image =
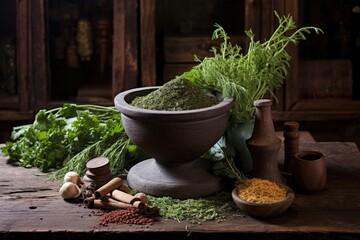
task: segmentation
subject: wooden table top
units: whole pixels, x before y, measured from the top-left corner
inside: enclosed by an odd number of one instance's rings
[[[122,238],[147,239],[154,237],[161,239],[271,239],[360,239],[360,153],[355,143],[349,142],[308,142],[300,141],[300,150],[318,150],[324,154],[328,170],[328,180],[324,191],[318,194],[309,195],[296,192],[295,200],[288,210],[280,216],[265,220],[255,219],[247,216],[221,222],[212,221],[193,225],[186,222],[180,222],[164,219],[149,226],[110,224],[106,227],[100,227],[98,223],[99,217],[92,214],[92,210],[76,204],[64,201],[58,193],[60,182],[47,182],[47,175],[34,168],[30,169],[8,165],[5,157],[0,156],[0,239],[87,239],[91,238],[104,239],[118,239]],[[280,163],[283,158],[281,153],[279,159]]]

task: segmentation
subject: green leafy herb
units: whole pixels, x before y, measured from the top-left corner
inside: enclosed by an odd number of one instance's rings
[[[219,139],[219,140],[215,145],[210,148],[207,152],[202,155],[202,158],[211,161],[213,164],[213,170],[216,175],[229,178],[234,180],[235,185],[245,182],[248,178],[236,167],[234,159],[235,154],[235,150],[232,145],[228,144],[228,142],[224,136]]]
[[[111,169],[114,174],[126,171],[126,169],[136,162],[145,159],[146,155],[133,144],[125,133],[121,120],[120,114],[115,107],[109,107],[94,105],[79,105],[66,103],[61,107],[48,110],[40,110],[35,117],[35,121],[31,124],[15,127],[12,133],[12,141],[6,142],[5,146],[1,149],[5,156],[9,156],[9,160],[24,167],[36,167],[44,172],[55,170],[51,177],[52,179],[61,179],[65,173],[69,171],[76,171],[80,174],[85,174],[86,162],[92,158],[100,156],[108,157],[110,161],[110,165]]]
[[[235,105],[231,112],[231,116],[230,123],[246,122],[254,115],[253,101],[260,99],[268,92],[274,96],[273,89],[281,86],[287,74],[290,63],[290,56],[285,48],[290,43],[297,44],[299,40],[305,40],[305,34],[312,30],[319,34],[322,30],[315,27],[304,27],[297,29],[296,25],[291,15],[280,17],[275,10],[275,14],[279,21],[279,25],[270,38],[262,43],[254,40],[254,33],[250,30],[244,31],[250,40],[248,51],[245,55],[239,45],[231,45],[230,38],[225,31],[220,25],[215,24],[216,29],[213,33],[212,39],[217,39],[222,38],[223,40],[219,48],[212,46],[213,57],[207,57],[201,60],[195,55],[195,61],[200,63],[189,71],[184,73],[180,76],[193,82],[207,89],[220,92],[226,97],[235,98]]]

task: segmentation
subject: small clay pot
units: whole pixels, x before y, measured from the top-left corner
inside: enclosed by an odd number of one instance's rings
[[[296,186],[306,193],[317,193],[321,192],[324,188],[326,183],[327,177],[327,171],[324,157],[321,152],[313,151],[300,151],[294,155],[292,172],[293,174],[293,179]]]

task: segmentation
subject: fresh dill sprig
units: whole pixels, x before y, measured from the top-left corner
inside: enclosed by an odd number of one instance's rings
[[[285,49],[289,43],[297,44],[301,40],[306,40],[305,35],[314,31],[318,34],[323,32],[321,29],[311,26],[297,29],[296,23],[291,15],[280,17],[276,11],[274,12],[280,23],[269,39],[263,42],[255,41],[255,34],[250,30],[244,32],[250,40],[248,50],[246,54],[242,53],[242,48],[238,45],[232,45],[229,36],[219,24],[215,24],[215,29],[212,36],[213,40],[221,38],[224,40],[219,47],[212,47],[210,51],[213,53],[213,57],[206,57],[201,60],[195,55],[195,61],[199,63],[189,71],[182,74],[180,77],[187,79],[209,90],[221,92],[223,96],[235,99],[235,105],[231,111],[230,120],[230,126],[234,123],[240,123],[247,122],[254,114],[253,102],[264,97],[264,95],[268,92],[275,97],[273,90],[281,86],[287,75],[290,64],[291,57]]]

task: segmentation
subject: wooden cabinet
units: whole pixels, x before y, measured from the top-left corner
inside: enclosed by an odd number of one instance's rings
[[[112,105],[114,96],[124,90],[140,86],[161,85],[172,77],[190,68],[194,63],[191,58],[194,53],[204,57],[211,44],[209,40],[214,29],[215,22],[221,24],[230,35],[239,38],[245,46],[244,31],[251,28],[259,39],[264,39],[270,36],[277,23],[273,12],[274,8],[281,14],[291,14],[299,26],[312,25],[322,27],[326,33],[322,36],[314,34],[309,35],[307,40],[296,46],[289,46],[288,50],[292,58],[290,72],[281,89],[276,91],[277,100],[273,108],[274,119],[279,121],[288,120],[309,121],[326,120],[360,120],[359,81],[359,0],[346,3],[342,1],[256,0],[111,0],[3,0],[0,11],[1,23],[0,34],[2,42],[9,36],[16,50],[16,65],[15,76],[4,72],[6,66],[2,63],[1,67],[0,112],[0,121],[32,120],[38,109],[60,106],[65,102],[88,103]],[[81,46],[79,24],[89,24],[91,31],[92,55],[87,59],[79,53],[77,49]],[[7,88],[3,86],[5,82],[10,83]],[[15,77],[15,85],[10,81]]]
[[[291,14],[299,27],[304,26],[317,26],[324,30],[324,35],[318,35],[314,33],[307,35],[307,40],[301,42],[297,45],[288,45],[288,50],[292,58],[289,74],[281,89],[276,90],[276,100],[274,100],[273,116],[275,121],[295,120],[299,121],[360,120],[359,81],[359,29],[360,22],[359,1],[354,1],[350,3],[315,1],[305,1],[245,0],[232,4],[232,9],[236,9],[238,13],[229,12],[223,15],[225,25],[230,26],[231,34],[236,36],[243,37],[243,31],[251,28],[259,41],[268,38],[272,33],[277,25],[274,9],[281,15]],[[194,63],[189,60],[189,53],[184,53],[185,48],[204,57],[204,50],[200,46],[208,46],[208,40],[200,40],[205,44],[201,45],[197,44],[199,40],[198,33],[205,29],[210,37],[213,29],[205,26],[203,21],[194,18],[189,11],[189,1],[183,1],[183,8],[178,7],[178,1],[162,1],[148,1],[152,8],[151,12],[144,9],[147,16],[156,15],[154,30],[157,37],[156,46],[157,52],[150,62],[141,61],[142,66],[156,63],[157,78],[166,81],[191,67]],[[210,1],[208,6],[203,5],[203,10],[208,9],[221,1]],[[142,45],[142,50],[149,48],[141,35]],[[202,25],[202,29],[194,31],[194,23]],[[230,16],[231,21],[227,22],[225,16]],[[198,0],[196,4],[201,5],[204,1]],[[177,35],[170,35],[177,30]],[[321,9],[327,9],[326,13]],[[176,14],[180,15],[176,20]]]
[[[29,39],[28,18],[28,1],[20,1],[6,0],[1,2],[2,7],[0,9],[0,66],[0,121],[25,120],[32,117],[32,112],[30,98],[31,84],[29,78],[29,67],[28,63],[30,58],[28,48]]]
[[[34,100],[34,106],[36,110],[60,105],[64,102],[87,103],[92,103],[104,105],[113,105],[113,99],[116,94],[123,90],[138,86],[139,71],[138,66],[138,10],[138,1],[132,0],[124,0],[102,1],[90,0],[77,1],[69,0],[65,1],[53,0],[36,0],[31,2],[30,7],[32,37],[31,41],[33,74],[36,96]]]
[[[260,38],[266,38],[274,28],[275,24],[272,12],[274,8],[281,14],[292,14],[298,26],[317,26],[324,30],[324,35],[311,34],[307,36],[307,40],[300,43],[296,46],[291,46],[287,49],[292,57],[290,72],[282,87],[277,93],[278,101],[273,112],[274,120],[294,120],[301,121],[360,120],[359,82],[360,36],[360,24],[359,1],[346,2],[336,1],[282,1],[248,0],[245,9],[249,20],[246,28],[253,27]]]
[[[0,121],[5,122],[22,120],[30,122],[39,109],[61,106],[64,102],[91,103],[106,105],[113,105],[113,97],[119,92],[139,85],[139,63],[138,30],[139,26],[138,15],[139,2],[135,0],[115,0],[111,1],[89,0],[32,0],[4,0],[0,9],[1,23],[0,34],[2,42],[10,40],[15,53],[13,57],[1,61],[0,78],[1,82],[0,97]],[[12,75],[3,71],[14,61],[16,66]],[[80,47],[89,52],[89,57],[80,52]],[[84,40],[84,36],[87,29],[89,38]]]
[[[162,81],[166,82],[176,77],[189,70],[197,64],[194,60],[195,55],[200,59],[213,56],[211,51],[212,46],[220,46],[221,40],[216,41],[211,39],[211,32],[207,35],[192,35],[188,36],[174,35],[164,35],[164,57],[163,70]],[[242,33],[241,36],[239,33],[236,35],[231,37],[231,41],[233,44],[237,44],[244,47],[245,43],[245,38]]]
[[[169,81],[184,72],[189,70],[196,64],[194,60],[194,55],[201,59],[212,56],[211,48],[220,44],[222,40],[212,40],[212,34],[215,29],[215,23],[223,27],[227,33],[231,33],[231,42],[243,45],[241,41],[244,37],[244,21],[243,17],[244,9],[244,1],[230,0],[225,1],[213,0],[201,0],[193,1],[189,0],[179,1],[160,0],[155,2],[156,16],[155,21],[156,31],[156,35],[160,41],[157,41],[158,45],[157,49],[162,49],[158,55],[159,65],[160,63],[159,76],[163,82]]]

